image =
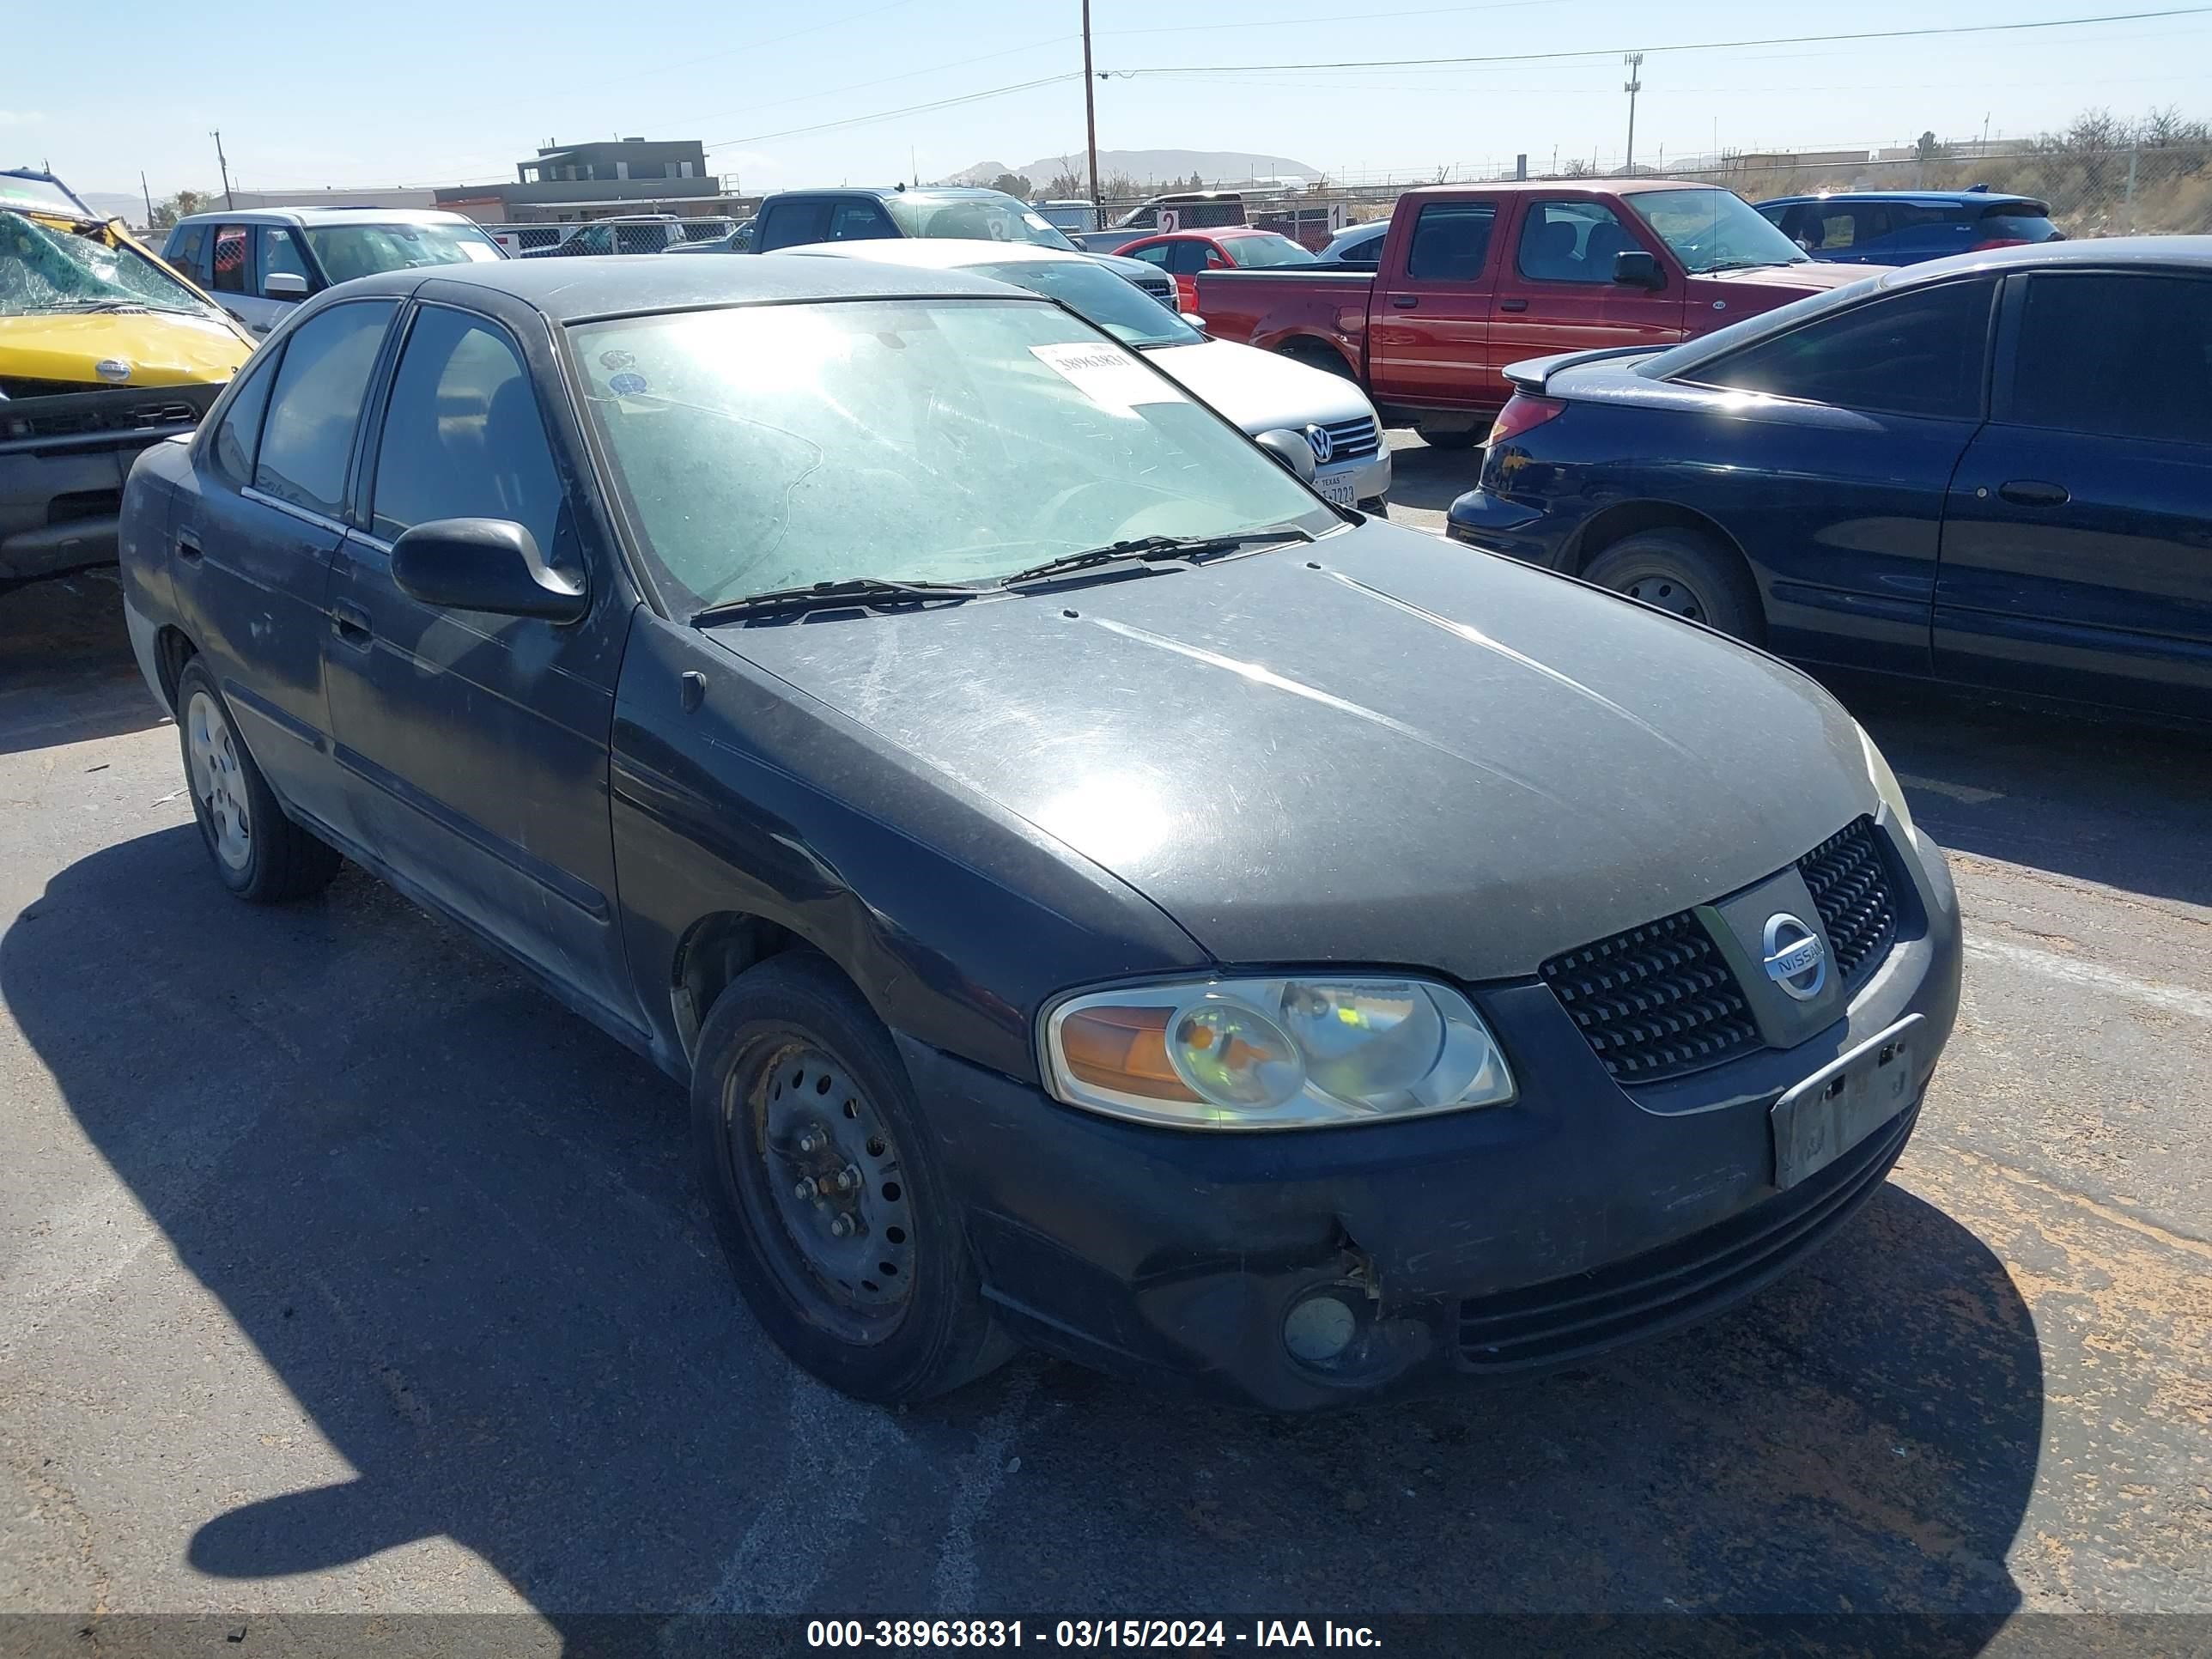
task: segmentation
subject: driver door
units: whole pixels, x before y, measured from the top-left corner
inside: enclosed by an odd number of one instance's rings
[[[623,1026],[642,1026],[617,927],[607,777],[614,685],[629,614],[604,570],[590,577],[596,603],[582,620],[568,625],[427,606],[400,591],[390,575],[391,544],[408,527],[435,519],[477,516],[520,522],[554,564],[582,563],[578,527],[522,349],[499,320],[450,307],[421,303],[412,313],[373,447],[367,513],[337,551],[331,584],[329,695],[336,751],[362,840],[407,880]]]

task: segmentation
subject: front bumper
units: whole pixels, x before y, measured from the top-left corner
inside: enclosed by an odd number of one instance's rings
[[[1768,1050],[1633,1095],[1614,1084],[1550,989],[1534,981],[1474,991],[1523,1086],[1513,1105],[1371,1127],[1241,1135],[1152,1129],[1063,1107],[1028,1086],[902,1038],[906,1060],[966,1212],[988,1292],[1008,1328],[1039,1346],[1119,1376],[1191,1382],[1206,1392],[1273,1410],[1311,1409],[1566,1364],[1708,1316],[1780,1274],[1875,1190],[1903,1148],[1957,1009],[1960,956],[1956,905],[1938,853],[1914,874],[1924,918],[1859,991],[1845,1017],[1794,1049]],[[1905,1109],[1823,1170],[1786,1191],[1776,1188],[1769,1111],[1784,1091],[1914,1013],[1924,1022]],[[1284,1320],[1303,1297],[1329,1287],[1358,1313],[1360,1335],[1340,1362],[1320,1368],[1291,1358]]]
[[[191,431],[221,386],[158,388],[148,396],[132,396],[124,389],[0,402],[0,582],[29,579],[117,561],[118,523],[122,489],[140,453],[171,436]]]
[[[1386,501],[1392,480],[1391,452],[1386,441],[1382,443],[1375,455],[1349,462],[1334,464],[1316,469],[1315,486],[1318,490],[1324,480],[1349,479],[1352,487],[1351,501],[1354,505]]]

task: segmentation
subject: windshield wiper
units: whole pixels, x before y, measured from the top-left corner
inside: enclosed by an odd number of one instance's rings
[[[1704,268],[1705,273],[1720,270],[1780,267],[1798,263],[1808,263],[1809,259],[1763,259],[1759,260],[1740,259],[1717,262]]]
[[[1285,526],[1256,531],[1209,537],[1153,536],[1117,542],[1105,547],[1066,555],[1017,572],[1000,580],[1005,586],[1126,561],[1145,562],[1179,562],[1252,546],[1296,541],[1311,543],[1315,538],[1310,532],[1294,526]]]
[[[694,613],[690,620],[694,626],[708,626],[731,620],[801,613],[806,611],[927,601],[963,600],[994,590],[969,585],[859,577],[769,592],[711,605]]]

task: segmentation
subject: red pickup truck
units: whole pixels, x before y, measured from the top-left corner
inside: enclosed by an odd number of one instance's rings
[[[1812,294],[1864,278],[1866,268],[1815,262],[1735,193],[1710,185],[1639,179],[1583,183],[1553,180],[1420,188],[1400,198],[1374,273],[1315,266],[1205,271],[1196,276],[1198,308],[1213,335],[1292,356],[1358,380],[1393,423],[1418,426],[1429,443],[1451,448],[1475,443],[1511,392],[1502,371],[1517,361],[1578,349],[1672,344]]]

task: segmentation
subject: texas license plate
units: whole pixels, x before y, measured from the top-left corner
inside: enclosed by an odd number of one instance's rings
[[[1334,504],[1345,507],[1356,507],[1355,481],[1350,474],[1317,478],[1314,486],[1325,500]]]
[[[1775,1158],[1775,1185],[1786,1188],[1819,1172],[1909,1106],[1915,1070],[1914,1045],[1923,1018],[1915,1013],[1865,1042],[1784,1094],[1771,1109]]]

